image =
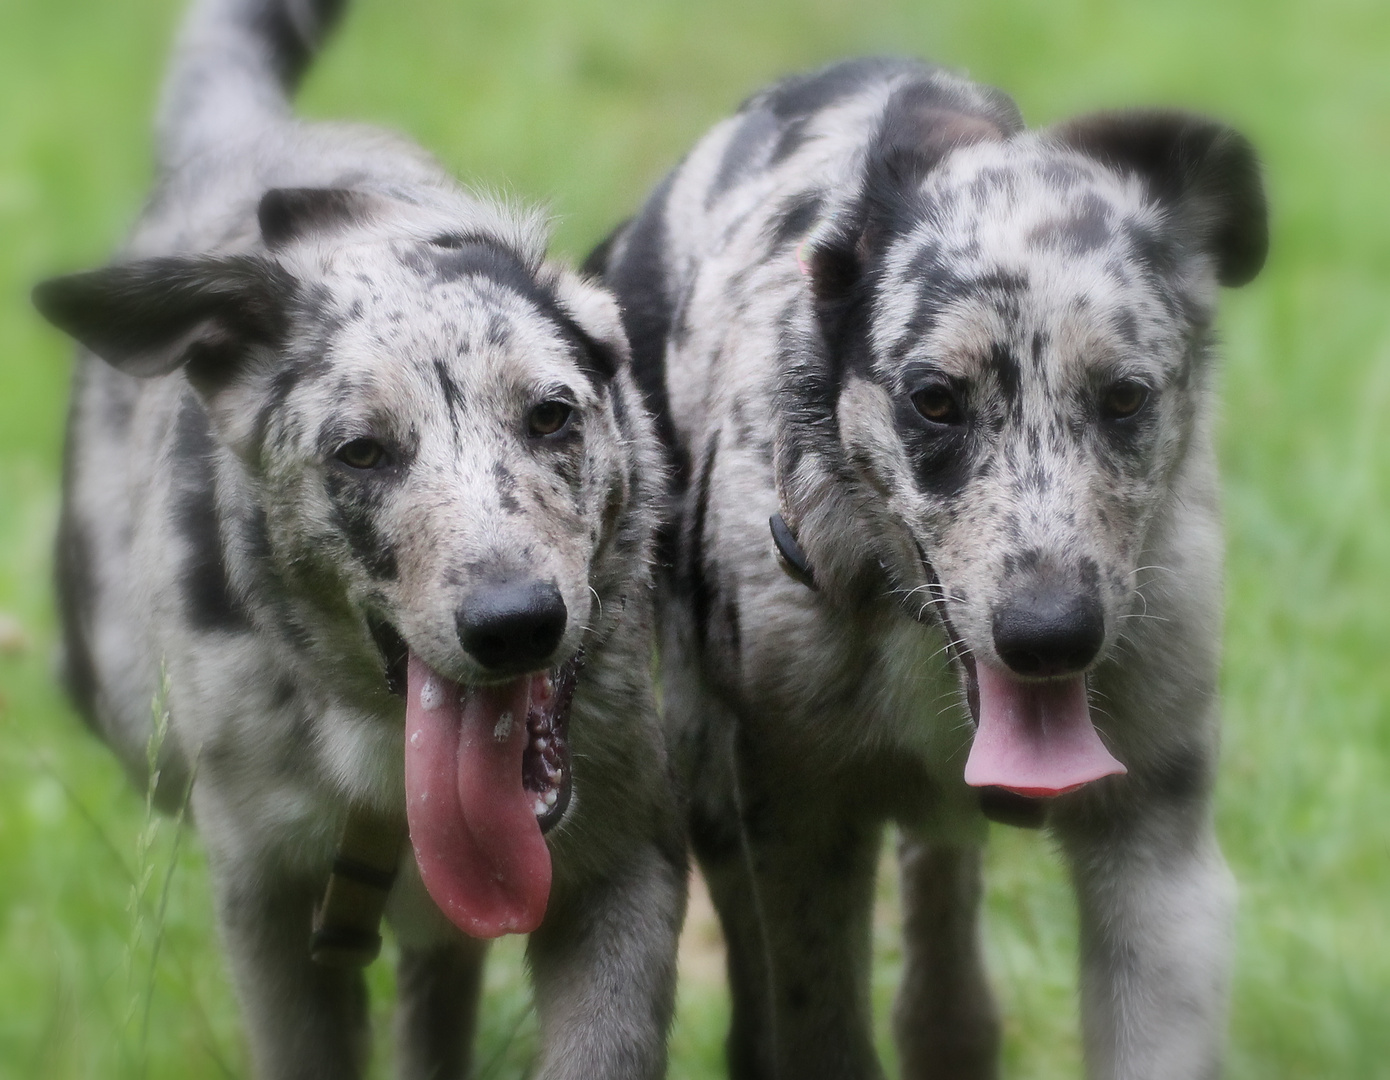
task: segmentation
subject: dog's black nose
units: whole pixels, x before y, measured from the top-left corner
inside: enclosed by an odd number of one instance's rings
[[[1104,615],[1099,596],[1092,590],[1079,591],[1074,587],[1040,585],[1024,589],[993,611],[992,629],[995,647],[999,656],[1010,669],[1020,675],[1040,677],[1070,674],[1085,668],[1097,655],[1104,641]]]
[[[482,666],[492,671],[522,672],[535,669],[549,659],[564,633],[567,619],[566,607],[559,591],[553,583],[530,580],[485,586],[474,592],[457,614],[458,637],[465,650]]]

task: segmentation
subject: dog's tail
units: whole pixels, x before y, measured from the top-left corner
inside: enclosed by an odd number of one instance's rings
[[[314,55],[341,13],[347,0],[195,0],[179,35],[164,88],[157,126],[158,152],[162,165],[176,164],[204,150],[258,134],[290,117],[290,98]]]

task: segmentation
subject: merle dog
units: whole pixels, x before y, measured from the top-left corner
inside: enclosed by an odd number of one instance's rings
[[[879,1077],[869,1030],[871,888],[883,823],[899,824],[906,967],[894,1018],[905,1076],[978,1078],[996,1075],[999,1024],[982,968],[977,923],[986,817],[1046,821],[1068,860],[1080,907],[1083,1038],[1091,1076],[1162,1080],[1215,1076],[1221,1059],[1233,888],[1213,833],[1211,794],[1217,756],[1221,551],[1213,430],[1212,319],[1218,284],[1241,285],[1258,273],[1268,246],[1259,166],[1246,140],[1221,124],[1171,111],[1100,114],[1029,132],[1005,95],[909,60],[852,61],[770,87],[714,128],[590,261],[619,293],[641,386],[664,434],[673,472],[663,623],[665,705],[692,793],[691,834],[727,935],[734,1012],[728,1054],[736,1077]]]
[[[393,885],[394,846],[384,869],[338,859],[344,894],[390,888],[387,912],[400,945],[399,1059],[405,1076],[463,1075],[486,937],[527,931],[546,1077],[654,1077],[663,1074],[684,888],[683,826],[668,796],[666,753],[651,686],[652,558],[661,452],[632,376],[617,306],[609,294],[545,260],[541,221],[466,195],[418,148],[379,130],[295,121],[285,99],[338,6],[333,0],[209,0],[194,9],[176,54],[160,121],[158,186],[115,265],[45,283],[35,291],[39,309],[83,344],[73,397],[59,556],[68,676],[81,708],[143,786],[152,699],[166,670],[171,723],[159,775],[165,805],[187,796],[208,851],[218,915],[260,1076],[358,1076],[368,1045],[362,975],[310,961],[311,923],[345,829],[359,816],[410,838]]]

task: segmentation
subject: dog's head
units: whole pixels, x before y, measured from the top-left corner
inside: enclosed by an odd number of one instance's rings
[[[804,562],[819,589],[848,602],[888,580],[915,618],[942,618],[960,663],[978,728],[966,780],[1049,795],[1119,768],[1095,735],[1088,718],[1086,673],[1111,652],[1136,601],[1136,575],[1151,527],[1208,420],[1209,344],[1217,284],[1241,285],[1259,272],[1267,246],[1265,205],[1256,160],[1246,140],[1219,124],[1175,113],[1120,113],[1087,117],[1044,132],[1017,132],[982,118],[913,107],[910,99],[891,108],[858,200],[806,245],[815,329],[782,390],[787,422],[778,441],[779,487],[792,563]]]
[[[244,508],[227,541],[235,586],[258,591],[258,619],[277,621],[314,663],[329,691],[399,716],[387,689],[407,699],[406,782],[413,838],[427,884],[448,914],[475,935],[531,929],[543,911],[550,870],[541,834],[565,814],[571,783],[565,725],[583,654],[611,632],[626,594],[643,587],[649,555],[652,436],[626,369],[627,348],[616,304],[607,293],[544,261],[539,230],[463,201],[430,207],[378,194],[340,190],[276,190],[259,203],[260,238],[247,254],[170,256],[122,264],[40,285],[35,300],[46,315],[112,365],[136,375],[183,373],[204,408]]]

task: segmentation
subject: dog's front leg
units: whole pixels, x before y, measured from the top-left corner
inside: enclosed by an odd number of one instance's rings
[[[528,949],[543,1047],[537,1074],[538,1080],[656,1080],[666,1074],[666,1038],[674,1006],[677,943],[684,912],[686,888],[684,858],[667,858],[654,844],[646,844],[605,876],[554,899],[544,925],[531,936]]]
[[[701,864],[726,935],[734,1013],[728,1043],[729,1073],[740,1080],[883,1080],[872,1038],[870,975],[873,894],[881,827],[834,793],[799,784],[782,787],[774,799],[755,770],[744,770],[742,795],[753,811],[745,826],[746,850],[735,848],[720,859],[705,858]]]
[[[1212,1080],[1220,1074],[1231,947],[1234,882],[1217,846],[1208,807],[1155,799],[1151,804],[1091,828],[1069,828],[1065,822],[1058,830],[1071,864],[1080,913],[1082,1023],[1089,1076],[1096,1080]]]
[[[1000,1025],[997,1008],[986,978],[979,928],[979,913],[983,892],[981,847],[931,843],[905,834],[898,845],[903,919],[904,971],[894,1011],[894,1028],[904,1079],[950,1078],[954,1080],[990,1080],[998,1075]]]
[[[397,1004],[395,1022],[397,1053],[397,1076],[402,1080],[461,1080],[469,1074],[487,943],[466,938],[423,948],[401,942],[397,972]]]
[[[369,1051],[367,999],[364,981],[359,971],[330,968],[314,962],[309,955],[313,907],[323,891],[323,880],[312,883],[285,875],[277,866],[218,858],[214,851],[212,862],[218,917],[250,1043],[255,1075],[262,1080],[350,1080],[363,1074]]]

